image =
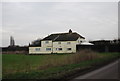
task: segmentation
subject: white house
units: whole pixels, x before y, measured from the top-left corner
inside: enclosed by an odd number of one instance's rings
[[[44,54],[59,53],[76,53],[76,45],[79,44],[80,44],[85,41],[85,38],[78,34],[79,33],[73,32],[72,32],[71,28],[68,33],[62,33],[52,34],[39,41],[40,43],[37,45],[33,45],[29,46],[29,54]]]

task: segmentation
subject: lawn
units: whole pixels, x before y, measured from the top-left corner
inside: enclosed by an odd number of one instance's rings
[[[63,77],[67,72],[68,74],[77,70],[78,69],[83,69],[87,68],[94,67],[93,65],[96,65],[100,63],[105,62],[111,59],[118,58],[120,55],[119,53],[98,53],[90,51],[83,51],[76,54],[61,54],[43,55],[27,55],[21,54],[17,55],[13,54],[4,54],[2,57],[3,78],[15,78],[34,79],[40,79],[59,78]]]
[[[17,55],[13,54],[6,54],[2,56],[2,61],[3,59],[2,63],[3,69],[3,74],[13,73],[17,71],[17,72],[26,71],[29,69],[34,70],[35,69],[39,69],[41,67],[47,65],[45,64],[53,60],[55,61],[60,60],[61,60],[68,56],[69,55],[64,54],[66,55],[27,55],[21,54]]]

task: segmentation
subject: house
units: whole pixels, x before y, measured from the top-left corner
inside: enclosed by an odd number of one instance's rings
[[[30,45],[29,48],[29,54],[44,54],[59,53],[76,53],[76,45],[79,44],[80,44],[85,41],[85,38],[77,33],[76,32],[72,32],[71,28],[68,33],[60,33],[52,34],[46,37],[39,41],[41,42],[37,44],[40,44],[38,45]]]

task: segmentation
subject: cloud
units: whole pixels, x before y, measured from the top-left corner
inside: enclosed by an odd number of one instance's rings
[[[11,31],[0,29],[0,33],[3,34],[5,33],[10,34],[15,34],[13,33],[15,32]]]
[[[16,2],[12,3],[14,2],[8,3],[3,3],[3,30],[4,31],[0,30],[2,32],[4,32],[4,36],[3,40],[7,40],[9,39],[9,35],[13,35],[17,42],[17,44],[23,45],[33,40],[38,38],[42,38],[48,35],[49,34],[57,32],[69,32],[67,31],[71,28],[74,32],[75,31],[84,36],[89,40],[98,39],[110,39],[117,38],[118,30],[117,24],[118,26],[118,17],[117,3],[113,3],[105,2],[107,3],[91,2],[59,2],[37,2],[39,3],[33,2],[20,2],[22,3]],[[5,42],[4,44],[6,47],[8,43]]]

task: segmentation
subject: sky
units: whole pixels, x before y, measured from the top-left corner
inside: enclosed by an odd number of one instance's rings
[[[61,33],[68,32],[70,28],[74,32],[76,32],[85,37],[87,41],[90,40],[96,40],[100,39],[104,40],[111,39],[117,39],[118,37],[118,3],[116,2],[2,2],[2,21],[2,27],[0,30],[1,35],[2,33],[2,38],[0,38],[1,41],[2,39],[2,46],[8,46],[10,41],[10,36],[13,36],[15,40],[16,45],[18,45],[22,46],[27,45],[34,40],[38,39],[39,38],[43,38],[53,33]]]

